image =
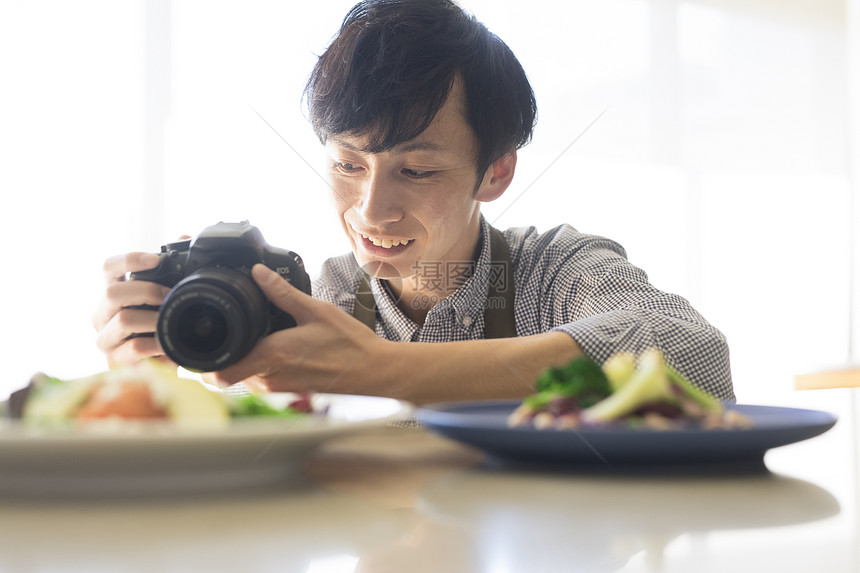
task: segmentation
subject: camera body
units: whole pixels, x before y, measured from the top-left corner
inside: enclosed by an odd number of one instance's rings
[[[194,239],[162,245],[159,264],[153,269],[132,273],[129,279],[151,281],[171,288],[159,310],[155,335],[166,355],[179,365],[190,370],[204,372],[223,369],[244,357],[263,336],[296,325],[293,317],[269,302],[251,277],[251,268],[258,263],[264,264],[307,295],[311,293],[311,283],[300,256],[291,251],[270,246],[265,241],[259,229],[245,221],[238,223],[220,223],[208,227]]]

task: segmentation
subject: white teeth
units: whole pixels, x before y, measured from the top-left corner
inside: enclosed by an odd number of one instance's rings
[[[361,234],[363,238],[369,241],[376,246],[380,246],[387,249],[398,246],[408,244],[411,240],[407,239],[401,240],[381,239]]]

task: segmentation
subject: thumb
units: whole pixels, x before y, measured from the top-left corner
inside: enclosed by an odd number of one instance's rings
[[[279,308],[292,315],[298,324],[306,323],[313,315],[312,308],[316,301],[311,297],[293,286],[279,274],[262,264],[256,264],[252,269],[252,277],[269,300]]]

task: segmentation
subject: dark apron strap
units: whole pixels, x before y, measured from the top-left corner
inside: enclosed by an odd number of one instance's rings
[[[485,325],[485,339],[496,338],[517,337],[514,309],[515,295],[515,287],[513,275],[513,267],[507,243],[501,231],[490,226],[490,285],[484,313]],[[355,299],[352,316],[375,332],[377,308],[367,273],[362,272],[360,283]]]
[[[515,297],[515,287],[512,263],[507,243],[502,232],[490,226],[490,245],[491,249],[490,282],[489,290],[484,313],[486,339],[517,337],[514,309]]]
[[[352,316],[366,325],[375,332],[376,316],[377,309],[376,304],[371,287],[368,274],[362,270],[360,272],[361,277],[359,287],[356,293]]]

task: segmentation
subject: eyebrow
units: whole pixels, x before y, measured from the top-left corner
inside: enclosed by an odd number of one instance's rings
[[[390,151],[396,154],[420,151],[439,152],[448,151],[445,147],[436,143],[423,141],[409,141],[395,145]],[[367,150],[358,147],[342,139],[336,137],[332,139],[333,143],[354,152],[368,152]]]

